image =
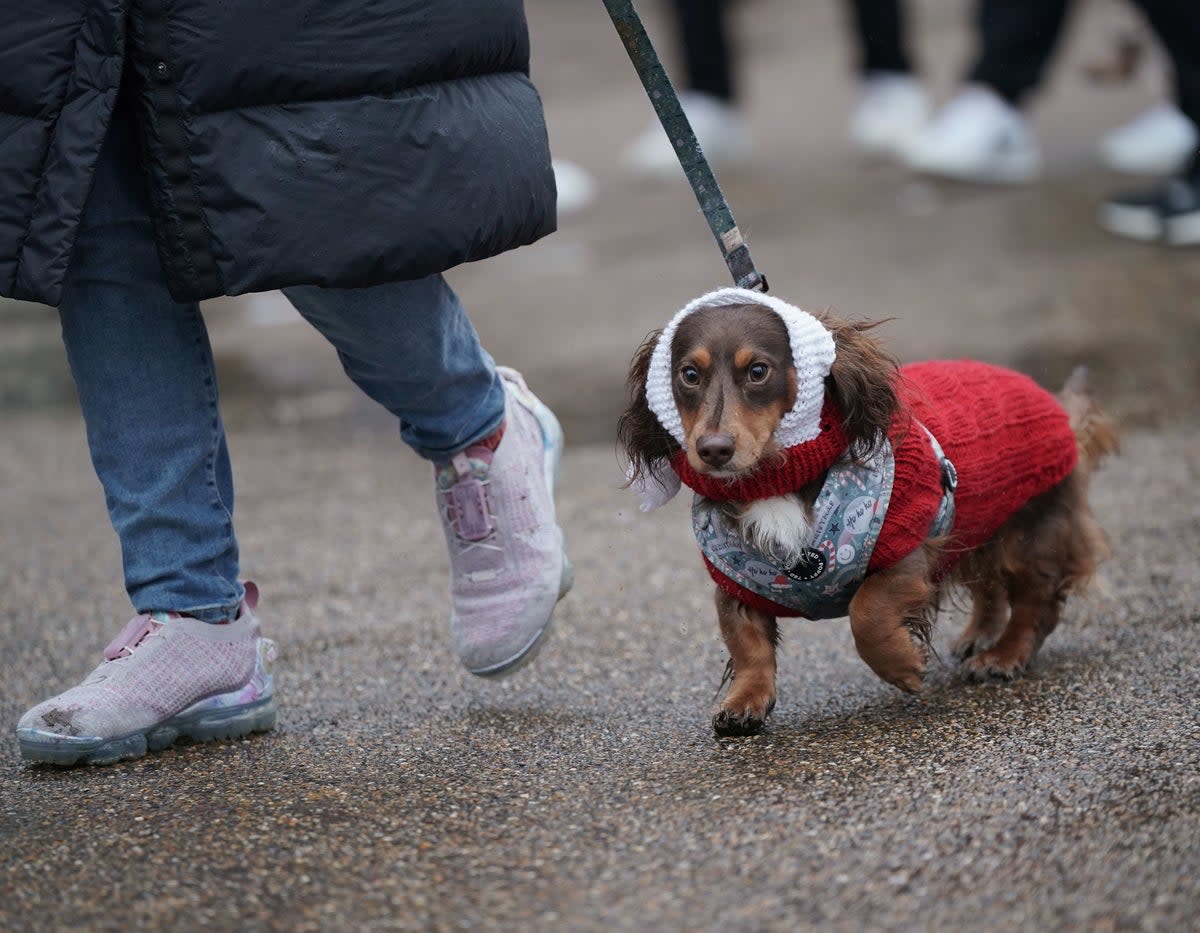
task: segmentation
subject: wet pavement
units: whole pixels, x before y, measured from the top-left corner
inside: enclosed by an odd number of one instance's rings
[[[173,750],[106,769],[27,768],[10,738],[0,762],[0,928],[672,930],[1197,929],[1200,878],[1200,439],[1200,252],[1174,253],[1112,241],[1092,225],[1096,200],[1122,182],[1092,165],[1093,138],[1153,99],[1143,87],[1089,88],[1077,68],[1109,26],[1102,6],[1088,14],[1033,115],[1049,157],[1047,180],[1019,192],[915,182],[895,167],[858,164],[844,144],[845,51],[833,12],[768,0],[745,5],[750,116],[760,146],[753,170],[721,177],[758,262],[781,297],[848,316],[892,317],[884,336],[903,359],[967,354],[1016,366],[1055,388],[1075,363],[1089,363],[1101,400],[1124,421],[1123,453],[1097,475],[1092,499],[1115,548],[1087,599],[1073,601],[1028,678],[1012,686],[965,685],[946,649],[962,618],[944,612],[927,693],[910,699],[879,682],[857,657],[845,622],[786,624],[778,706],[766,735],[718,742],[707,722],[725,658],[683,502],[644,517],[625,494],[612,437],[627,361],[642,336],[690,298],[725,281],[717,252],[683,183],[649,188],[622,180],[613,157],[651,116],[598,2],[536,0],[529,10],[556,151],[594,172],[600,198],[544,243],[452,275],[488,346],[560,412],[570,440],[559,507],[578,577],[537,664],[500,683],[480,681],[457,669],[446,623],[444,554],[426,466],[403,448],[387,420],[345,387],[332,353],[303,325],[263,304],[215,303],[209,317],[226,390],[244,573],[262,584],[264,626],[279,642],[280,727],[270,736]],[[0,724],[84,675],[129,611],[120,588],[120,562],[77,418],[68,408],[3,413],[0,453]],[[921,48],[943,89],[966,48],[957,3],[921,3]]]

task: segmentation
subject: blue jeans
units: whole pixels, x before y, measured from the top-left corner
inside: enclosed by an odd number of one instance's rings
[[[137,612],[172,610],[212,622],[231,616],[243,596],[233,522],[234,493],[229,452],[218,404],[217,382],[206,328],[196,303],[177,303],[169,295],[156,251],[131,120],[119,109],[100,156],[60,311],[63,336],[86,424],[89,448],[122,549],[126,588]],[[398,417],[402,439],[427,460],[442,461],[496,430],[504,417],[505,390],[458,299],[440,275],[421,280],[346,291],[306,286],[284,290],[291,303],[335,346],[347,375],[368,395]]]

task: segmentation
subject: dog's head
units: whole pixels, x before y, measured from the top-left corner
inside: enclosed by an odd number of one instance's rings
[[[812,438],[826,394],[837,404],[852,451],[866,457],[883,441],[896,413],[896,363],[868,333],[875,324],[843,321],[824,314],[815,316],[754,293],[727,290],[716,294],[722,302],[699,302],[681,312],[667,329],[650,334],[636,353],[628,377],[632,401],[619,422],[619,438],[627,456],[633,481],[653,474],[657,463],[671,458],[682,446],[691,467],[699,473],[732,478],[748,473],[786,447]]]
[[[670,354],[671,390],[684,435],[683,447],[693,470],[718,476],[735,476],[749,470],[779,450],[773,438],[784,414],[796,404],[797,382],[787,327],[779,316],[760,305],[745,305],[701,308],[682,320],[673,335]]]

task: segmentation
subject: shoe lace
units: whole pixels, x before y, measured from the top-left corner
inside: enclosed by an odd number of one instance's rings
[[[147,633],[135,643],[129,646],[125,649],[126,653],[117,660],[124,660],[133,657],[134,653],[145,646],[149,641],[163,637],[160,633],[161,625],[157,628],[153,629]]]
[[[458,540],[462,543],[460,553],[465,554],[477,549],[482,549],[497,552],[503,552],[503,547],[486,539],[478,541],[473,541],[459,537]]]
[[[162,637],[161,632],[162,625],[148,615],[140,615],[134,617],[106,650],[103,661],[83,683],[88,684],[95,684],[106,680],[114,672],[113,667],[131,659],[140,648],[153,639]],[[145,631],[131,641],[127,633],[135,624],[145,627]],[[126,641],[117,648],[118,643]]]
[[[137,650],[152,639],[163,637],[160,633],[163,625],[150,614],[140,614],[132,618],[105,651],[106,662],[113,663],[131,658]]]

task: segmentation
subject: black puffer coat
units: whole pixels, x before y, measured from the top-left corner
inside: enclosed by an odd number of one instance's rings
[[[0,0],[0,294],[57,305],[98,154],[127,68],[121,105],[136,108],[159,251],[174,297],[186,300],[306,283],[351,287],[419,277],[533,241],[553,230],[555,196],[541,102],[527,75],[529,50],[522,0]]]

